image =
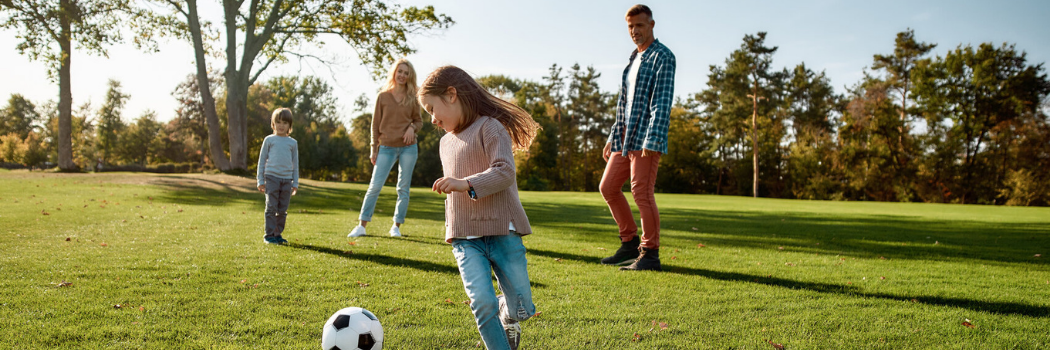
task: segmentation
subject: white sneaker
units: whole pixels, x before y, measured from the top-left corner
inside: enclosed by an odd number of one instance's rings
[[[357,225],[347,236],[347,238],[354,238],[364,236],[366,235],[366,230],[364,226]]]
[[[389,235],[392,237],[401,237],[402,235],[400,231],[398,226],[394,225],[396,226],[392,226],[389,231]]]

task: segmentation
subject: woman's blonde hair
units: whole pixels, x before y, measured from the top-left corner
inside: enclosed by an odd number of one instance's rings
[[[518,106],[494,96],[463,70],[454,66],[443,66],[430,73],[419,88],[418,98],[422,99],[426,95],[440,96],[445,97],[450,87],[455,89],[457,98],[463,103],[463,119],[453,132],[460,132],[468,127],[481,116],[491,117],[501,122],[511,136],[515,148],[524,150],[528,149],[540,127],[526,111]]]
[[[290,109],[281,107],[277,109],[272,113],[271,120],[271,127],[275,126],[277,122],[285,122],[289,124],[289,128],[288,133],[290,134],[292,131],[293,119],[293,115]]]
[[[413,97],[417,92],[417,75],[413,65],[406,59],[401,58],[394,63],[388,70],[388,77],[386,82],[380,90],[382,92],[392,91],[397,87],[396,76],[398,67],[403,64],[408,70],[408,76],[406,80],[405,87],[406,97]],[[400,103],[405,106],[410,106],[416,103],[415,99],[411,98],[406,98]]]

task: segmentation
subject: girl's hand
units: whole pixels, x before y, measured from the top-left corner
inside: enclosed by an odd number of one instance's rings
[[[411,145],[416,143],[416,139],[415,128],[411,126],[406,131],[403,137],[403,142],[407,145]]]
[[[265,193],[265,185],[258,185],[257,189],[261,192]]]
[[[377,156],[375,155],[371,155],[370,158],[371,164],[374,166],[376,162]]]
[[[297,187],[292,187],[292,191],[291,195],[294,196],[297,194]]]
[[[469,186],[466,180],[453,178],[449,177],[442,177],[435,181],[432,190],[439,193],[446,194],[454,192],[463,192],[468,190]]]

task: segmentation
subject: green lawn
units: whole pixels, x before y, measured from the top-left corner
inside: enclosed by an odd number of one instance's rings
[[[615,226],[599,193],[522,192],[522,199],[535,233],[526,237],[535,302],[541,314],[524,323],[523,349],[775,349],[768,341],[796,349],[1045,349],[1050,343],[1050,209],[955,205],[805,201],[669,194],[657,195],[662,216],[663,272],[622,272],[597,262],[618,247]],[[155,349],[318,349],[324,320],[341,307],[358,306],[374,311],[384,326],[386,349],[476,349],[479,339],[449,246],[443,242],[443,197],[424,187],[414,189],[404,238],[386,238],[396,196],[389,185],[380,198],[370,235],[348,243],[345,235],[355,222],[366,185],[304,181],[300,195],[292,198],[285,247],[262,244],[263,194],[252,192],[253,180],[222,175],[66,174],[0,170],[0,288],[0,349],[76,348]]]

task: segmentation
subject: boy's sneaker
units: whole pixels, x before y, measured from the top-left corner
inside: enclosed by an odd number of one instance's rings
[[[288,243],[288,240],[287,240],[280,236],[277,236],[276,239],[277,240],[279,244],[283,244]]]
[[[275,237],[264,237],[264,242],[268,244],[281,244],[281,242]]]
[[[392,226],[389,231],[389,235],[392,237],[401,237],[402,235],[400,231],[398,226],[394,225],[396,226]]]
[[[366,235],[366,230],[364,226],[357,225],[347,236],[349,238],[354,238],[364,236]]]

